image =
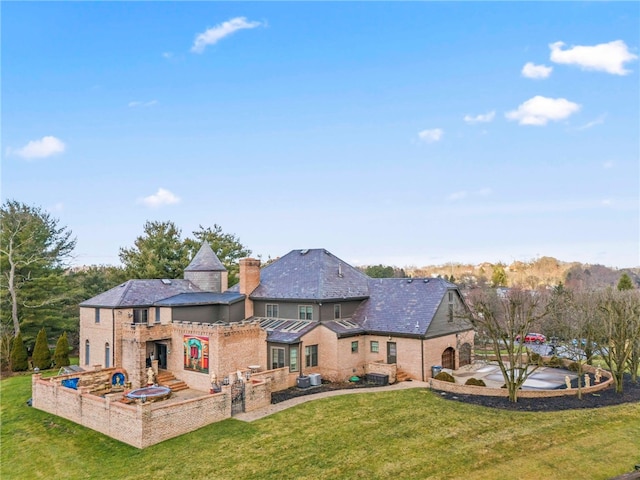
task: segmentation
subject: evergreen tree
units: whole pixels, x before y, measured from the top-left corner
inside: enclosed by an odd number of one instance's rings
[[[13,336],[23,332],[23,337],[27,342],[35,337],[40,327],[48,323],[47,317],[52,317],[54,321],[49,324],[54,325],[59,318],[60,306],[67,297],[64,285],[64,268],[76,244],[71,231],[60,225],[58,220],[38,207],[28,205],[8,199],[0,208],[0,272],[0,288],[3,294],[0,298],[0,320],[4,326],[12,326]]]
[[[56,367],[61,367],[70,365],[69,352],[69,346],[67,338],[67,334],[65,331],[59,338],[57,342],[54,354],[54,363]]]
[[[628,274],[627,273],[623,273],[619,280],[619,281],[617,285],[617,289],[620,291],[629,290],[633,290],[634,289],[634,285],[632,280]]]
[[[502,264],[498,264],[494,267],[491,279],[493,287],[507,286],[507,277],[506,273]]]
[[[21,334],[19,332],[14,339],[11,354],[11,370],[15,372],[20,371],[25,371],[29,369],[28,360],[28,353]]]
[[[44,326],[39,332],[37,336],[32,356],[32,361],[34,368],[45,369],[50,369],[52,360],[51,357],[51,353],[48,346],[48,342],[46,333]]]

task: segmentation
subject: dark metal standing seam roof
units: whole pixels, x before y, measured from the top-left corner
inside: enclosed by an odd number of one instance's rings
[[[303,336],[321,324],[318,322],[306,322],[307,324],[302,328],[296,331],[287,331],[286,329],[292,325],[299,322],[295,320],[283,320],[283,324],[277,328],[273,329],[266,328],[267,332],[267,341],[277,343],[287,343],[289,344],[298,343]]]
[[[369,296],[369,290],[368,285],[369,277],[324,249],[310,249],[308,250],[293,250],[273,263],[261,269],[260,285],[251,293],[250,298],[255,299],[281,299],[320,300],[348,299],[365,298]]]
[[[380,332],[403,335],[420,336],[424,335],[429,327],[448,289],[456,289],[455,285],[439,278],[423,279],[404,279],[387,278],[383,279],[369,279],[370,298],[362,303],[353,314],[352,319],[368,332]]]
[[[179,279],[163,280],[159,279],[134,279],[126,282],[81,303],[80,307],[107,307],[111,308],[124,307],[139,307],[150,306],[159,301],[182,293],[193,292],[201,292],[201,290],[187,280]]]
[[[178,306],[201,305],[214,305],[218,304],[229,305],[244,300],[245,295],[229,292],[222,293],[206,292],[191,292],[187,293],[183,293],[155,302],[153,306]]]

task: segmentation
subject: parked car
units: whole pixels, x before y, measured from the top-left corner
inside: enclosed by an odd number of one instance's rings
[[[530,343],[541,344],[546,342],[546,338],[545,335],[538,333],[527,333],[524,338],[524,343]],[[516,341],[520,342],[520,335],[516,336]]]

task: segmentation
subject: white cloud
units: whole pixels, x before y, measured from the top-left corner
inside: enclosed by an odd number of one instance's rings
[[[443,130],[439,128],[434,129],[429,129],[418,132],[419,139],[427,143],[431,143],[436,142],[440,140],[444,134]]]
[[[505,113],[506,118],[510,120],[517,120],[520,125],[532,125],[541,126],[545,125],[550,121],[558,121],[567,118],[582,107],[578,104],[563,98],[551,98],[539,96],[535,96],[522,104],[515,110]]]
[[[575,128],[575,130],[585,130],[593,127],[600,124],[603,124],[605,119],[606,115],[602,115],[600,116],[594,120],[587,123],[581,126]]]
[[[59,139],[53,136],[46,136],[38,140],[29,141],[24,147],[16,150],[8,149],[8,153],[13,153],[26,159],[45,158],[65,151],[66,145]]]
[[[602,166],[603,166],[604,169],[608,169],[613,168],[614,164],[615,163],[611,160],[607,160],[609,161],[605,161]]]
[[[522,76],[527,78],[538,79],[543,79],[549,77],[554,67],[548,67],[544,65],[536,65],[531,62],[527,62],[523,67],[521,71]]]
[[[551,53],[550,58],[553,62],[562,64],[577,65],[584,70],[588,70],[603,71],[611,74],[620,75],[626,75],[632,71],[624,69],[624,64],[638,59],[638,56],[629,52],[628,48],[624,41],[620,40],[616,40],[608,43],[604,43],[592,46],[575,46],[562,50],[565,45],[562,41],[550,44]]]
[[[467,115],[464,116],[464,121],[468,123],[468,124],[485,123],[491,122],[495,116],[495,111],[492,111],[485,114],[480,114],[475,116]]]
[[[191,51],[195,53],[202,53],[207,45],[213,45],[222,39],[241,29],[252,29],[261,25],[261,22],[253,21],[247,21],[246,17],[236,17],[206,30],[206,31],[197,35],[193,45]]]
[[[453,201],[460,200],[466,198],[468,194],[468,192],[464,191],[460,191],[452,193],[447,197],[448,200]]]
[[[154,194],[140,199],[140,202],[149,207],[154,208],[162,206],[180,203],[181,199],[177,196],[168,190],[161,188]]]
[[[171,52],[163,52],[162,55],[164,58],[169,59],[173,57],[173,53]]]
[[[158,104],[158,100],[152,100],[150,101],[145,102],[139,101],[132,101],[128,103],[128,107],[132,108],[139,107],[149,107]]]

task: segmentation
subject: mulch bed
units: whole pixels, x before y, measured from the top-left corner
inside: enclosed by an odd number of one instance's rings
[[[274,404],[279,403],[283,401],[302,396],[311,395],[323,392],[338,390],[364,388],[378,387],[380,385],[365,381],[363,378],[357,382],[330,382],[322,381],[321,385],[304,388],[292,387],[288,389],[271,393],[271,403]]]
[[[539,398],[519,398],[516,403],[511,402],[505,397],[495,397],[452,393],[435,390],[433,392],[439,394],[446,399],[493,408],[517,411],[555,411],[575,409],[597,408],[628,403],[640,402],[640,382],[632,383],[630,374],[625,374],[622,394],[616,393],[614,386],[592,394],[584,394],[580,400],[577,396],[570,396]]]
[[[515,411],[554,411],[590,408],[597,408],[628,403],[640,402],[640,381],[634,384],[631,380],[631,376],[627,374],[624,379],[624,388],[622,394],[616,394],[614,386],[593,394],[584,394],[580,400],[577,396],[550,397],[544,398],[519,398],[515,404],[504,397],[497,397],[461,394],[432,390],[434,394],[438,394],[445,399],[493,408],[497,408]],[[332,383],[323,381],[322,385],[305,388],[294,387],[281,391],[272,393],[271,403],[275,404],[293,398],[335,390],[376,387],[380,385],[361,380],[357,382]]]

